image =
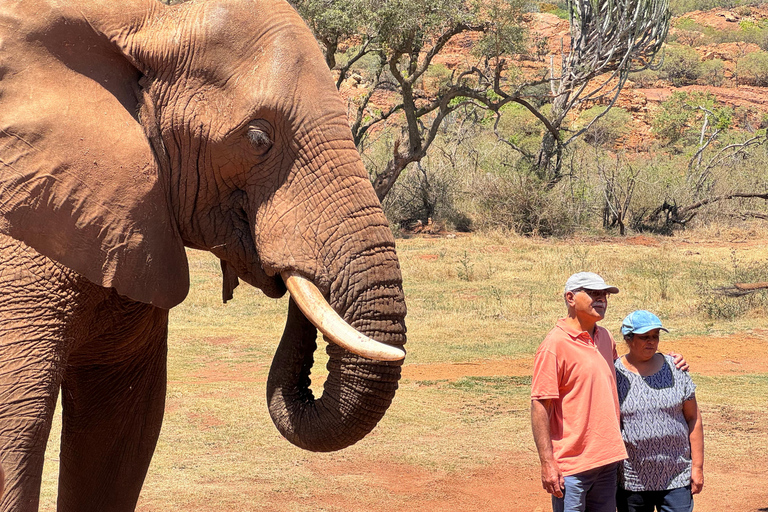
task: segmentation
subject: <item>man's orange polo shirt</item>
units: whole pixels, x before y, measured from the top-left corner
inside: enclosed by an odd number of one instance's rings
[[[531,395],[531,399],[553,399],[553,411],[550,417],[550,428],[555,459],[564,475],[572,475],[625,459],[627,455],[620,431],[619,420],[620,414],[613,361],[617,356],[615,343],[610,333],[600,326],[596,326],[594,341],[588,332],[574,330],[562,318],[548,334],[537,350],[535,358]]]

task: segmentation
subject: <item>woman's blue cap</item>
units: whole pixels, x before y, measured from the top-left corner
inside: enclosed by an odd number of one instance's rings
[[[624,336],[631,334],[643,334],[655,329],[660,329],[668,333],[668,330],[662,326],[661,320],[654,314],[645,310],[636,310],[628,315],[622,322],[621,331]]]

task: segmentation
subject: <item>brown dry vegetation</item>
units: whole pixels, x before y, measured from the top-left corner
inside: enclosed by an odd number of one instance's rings
[[[731,320],[711,319],[700,311],[703,273],[712,277],[709,286],[728,284],[734,266],[764,261],[768,236],[760,230],[712,229],[685,240],[644,236],[629,238],[585,238],[566,241],[519,238],[505,235],[417,237],[398,241],[409,306],[409,352],[398,394],[386,417],[367,439],[344,451],[320,455],[299,450],[280,437],[269,420],[264,397],[267,371],[284,322],[285,300],[273,301],[244,286],[237,289],[233,303],[221,304],[219,263],[207,254],[190,251],[193,287],[189,299],[172,312],[169,354],[169,384],[164,428],[137,510],[145,512],[262,511],[266,512],[391,510],[396,512],[447,511],[485,512],[549,510],[549,499],[539,485],[537,458],[530,433],[528,409],[531,361],[537,344],[563,310],[559,291],[566,276],[582,268],[596,269],[621,286],[623,292],[613,298],[604,325],[615,333],[624,314],[637,306],[658,311],[671,331],[661,348],[683,353],[691,364],[704,417],[706,441],[705,490],[696,500],[696,511],[758,512],[768,507],[764,468],[768,462],[768,423],[764,419],[768,382],[768,308],[751,309]],[[53,435],[48,453],[42,510],[54,510],[57,435]],[[318,353],[312,385],[318,395],[325,376],[325,354]]]

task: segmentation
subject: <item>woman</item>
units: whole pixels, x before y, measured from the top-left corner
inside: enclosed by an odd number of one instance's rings
[[[695,396],[695,386],[688,373],[676,369],[672,358],[657,352],[660,330],[667,332],[657,315],[638,309],[624,319],[621,330],[630,352],[615,361],[621,416],[621,430],[629,458],[620,464],[617,500],[618,512],[690,512],[693,508],[692,495],[699,493],[703,485],[703,427]]]

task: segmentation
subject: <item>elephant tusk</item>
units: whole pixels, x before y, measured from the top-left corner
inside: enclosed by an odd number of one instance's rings
[[[404,359],[406,353],[403,349],[376,341],[353,328],[332,309],[319,290],[311,281],[293,272],[285,271],[281,275],[289,292],[301,311],[314,326],[325,336],[334,343],[354,354],[374,360],[387,361],[396,361]]]

